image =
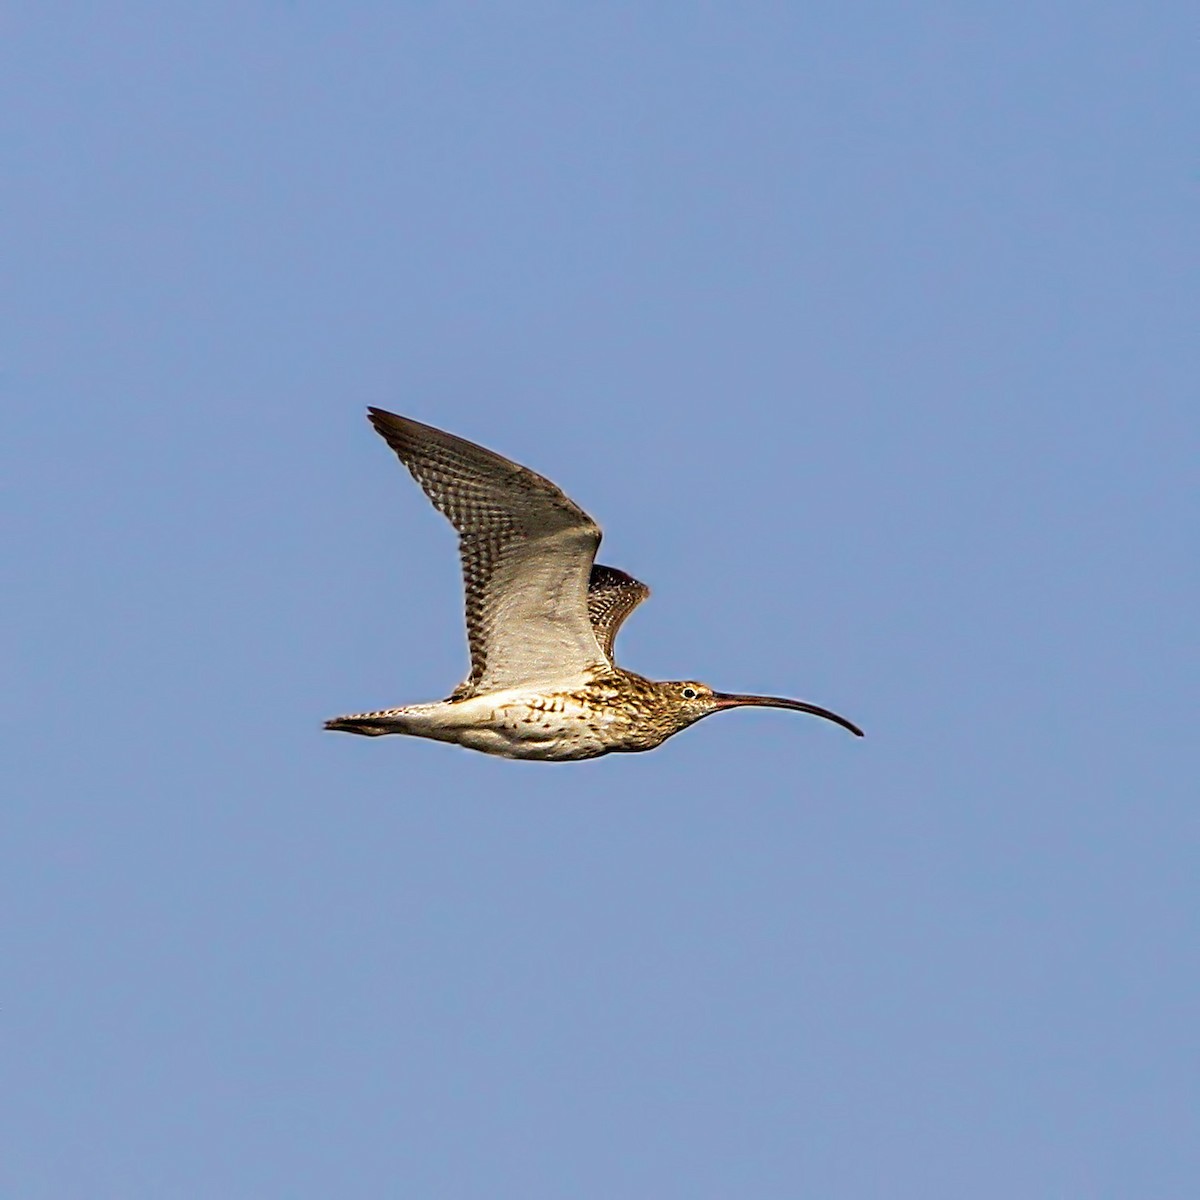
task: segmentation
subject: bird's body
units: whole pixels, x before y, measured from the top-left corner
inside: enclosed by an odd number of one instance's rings
[[[663,707],[651,681],[621,670],[578,681],[561,681],[551,688],[514,688],[453,700],[416,705],[340,720],[332,727],[367,734],[407,733],[453,743],[502,757],[554,761],[570,761],[596,757],[614,750],[643,750],[655,747],[675,728],[662,728],[662,721],[654,719]]]
[[[445,700],[335,718],[325,728],[367,735],[406,734],[450,742],[497,756],[548,761],[573,761],[610,753],[648,750],[713,711],[750,705],[788,708],[827,718],[862,736],[856,725],[824,708],[784,698],[719,693],[696,681],[654,681],[615,666],[612,643],[623,620],[650,593],[647,587],[623,572],[593,562],[601,530],[550,481],[490,451],[432,427],[373,408],[371,421],[459,533],[472,668],[470,676]]]

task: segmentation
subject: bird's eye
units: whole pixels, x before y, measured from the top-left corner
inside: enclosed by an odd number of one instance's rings
[[[696,688],[690,687],[684,687],[681,691],[682,698],[690,700],[691,699],[695,699],[698,695]]]

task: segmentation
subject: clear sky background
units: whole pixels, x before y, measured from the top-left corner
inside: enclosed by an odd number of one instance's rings
[[[1194,24],[1184,4],[510,4],[261,3],[10,5],[3,16],[0,372],[11,517],[2,892],[3,1195],[17,1200],[248,1200],[329,1197],[1190,1198],[1200,1194],[1195,490],[1197,416]],[[368,403],[397,410],[492,446],[558,481],[607,531],[602,558],[652,585],[618,645],[625,664],[646,674],[803,697],[859,720],[868,738],[783,711],[719,715],[652,753],[568,766],[512,763],[433,743],[324,734],[329,715],[445,696],[466,664],[454,536],[363,418]]]

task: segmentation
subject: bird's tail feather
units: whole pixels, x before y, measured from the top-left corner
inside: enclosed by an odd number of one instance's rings
[[[408,732],[403,712],[380,711],[371,713],[354,714],[334,718],[325,722],[324,729],[332,731],[338,731],[373,737],[391,734],[402,734]]]

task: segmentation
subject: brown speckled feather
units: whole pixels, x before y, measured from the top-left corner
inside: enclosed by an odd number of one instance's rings
[[[592,567],[588,593],[588,613],[601,649],[614,666],[614,644],[617,633],[627,617],[650,593],[649,587],[622,571],[598,564]]]
[[[549,480],[481,446],[409,419],[372,407],[369,418],[436,506],[458,531],[464,581],[471,675],[454,693],[455,699],[512,686],[574,678],[588,671],[609,669],[607,657],[589,616],[588,585],[601,532],[592,519]],[[629,607],[611,624],[613,633]]]

